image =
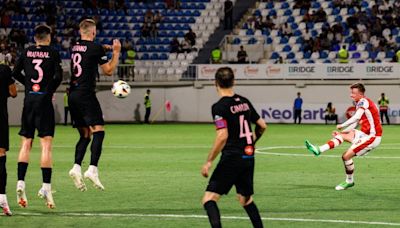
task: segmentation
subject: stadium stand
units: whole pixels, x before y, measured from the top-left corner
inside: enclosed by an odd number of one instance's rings
[[[248,36],[248,40],[254,36],[264,36],[265,38],[263,62],[275,63],[281,55],[285,63],[336,63],[336,54],[342,44],[346,44],[350,57],[350,62],[356,63],[369,62],[388,62],[393,61],[397,47],[400,42],[399,29],[400,1],[326,1],[322,0],[316,1],[288,0],[290,1],[273,1],[261,2],[252,10],[252,14],[244,17],[235,34],[239,36]],[[237,50],[239,45],[252,45],[245,40],[238,41],[233,38],[233,42],[229,45],[237,46],[229,49]]]

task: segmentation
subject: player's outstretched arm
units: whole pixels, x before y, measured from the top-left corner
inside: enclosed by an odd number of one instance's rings
[[[209,169],[211,168],[212,164],[212,163],[223,148],[225,145],[228,138],[228,132],[227,128],[221,128],[223,129],[218,129],[216,133],[217,134],[213,146],[208,155],[206,163],[204,164],[202,168],[201,173],[204,177],[208,177]]]
[[[103,73],[111,77],[115,69],[118,65],[119,60],[119,56],[121,49],[121,44],[119,40],[118,39],[114,39],[116,40],[113,40],[113,44],[112,46],[113,52],[112,57],[110,61],[102,65],[101,66]]]
[[[259,118],[256,123],[256,125],[254,135],[254,145],[258,140],[264,133],[267,127],[266,123],[265,122],[262,118]]]
[[[337,125],[337,129],[341,129],[351,125],[358,122],[361,118],[364,113],[364,108],[358,108],[355,114],[349,119],[345,122],[341,124]]]

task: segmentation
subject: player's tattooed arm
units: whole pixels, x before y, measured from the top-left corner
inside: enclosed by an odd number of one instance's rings
[[[25,85],[25,77],[22,73],[23,67],[23,55],[20,55],[22,56],[18,59],[16,64],[14,68],[12,73],[12,77],[23,85]]]

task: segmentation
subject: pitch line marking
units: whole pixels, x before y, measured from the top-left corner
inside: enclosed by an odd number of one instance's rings
[[[133,214],[111,213],[56,213],[61,216],[78,217],[134,217],[138,218],[142,217],[155,218],[196,218],[205,219],[209,217],[203,215],[199,215],[191,214],[187,215],[181,214],[139,214],[131,213]],[[277,221],[283,221],[306,222],[334,223],[354,224],[377,225],[400,226],[400,223],[385,222],[369,221],[360,221],[344,220],[322,219],[315,219],[293,218],[283,218],[263,217],[262,220]],[[222,219],[229,220],[249,220],[249,217],[233,216],[221,216]],[[52,214],[50,213],[33,213],[23,212],[16,215],[31,216],[44,216]]]

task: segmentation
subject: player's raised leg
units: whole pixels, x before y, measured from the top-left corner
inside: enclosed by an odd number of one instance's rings
[[[84,174],[84,177],[90,180],[93,184],[95,188],[102,190],[104,190],[104,187],[100,181],[99,176],[98,168],[98,164],[101,154],[102,150],[102,146],[105,134],[103,125],[96,125],[92,127],[90,127],[92,132],[93,138],[91,146],[91,158],[90,165],[88,169]]]
[[[12,213],[9,207],[6,194],[7,172],[6,167],[6,149],[4,148],[0,148],[0,207],[5,215],[11,216],[13,214]]]
[[[343,132],[339,132],[335,131],[332,134],[333,138],[328,141],[327,143],[320,146],[311,143],[310,141],[306,140],[305,143],[307,149],[312,153],[317,156],[318,156],[322,153],[328,150],[333,149],[340,145],[345,141],[350,142],[354,139],[354,131]]]
[[[81,191],[86,191],[87,189],[82,176],[81,165],[85,155],[86,151],[91,139],[90,138],[90,129],[87,127],[79,127],[78,130],[80,134],[80,138],[77,144],[76,145],[75,156],[75,160],[73,168],[68,172],[70,176],[74,182],[75,186]]]
[[[349,188],[354,186],[354,179],[353,175],[355,167],[354,164],[353,159],[352,159],[355,155],[354,151],[350,148],[349,150],[345,152],[342,156],[342,159],[344,164],[346,175],[346,180],[335,187],[336,190],[345,190]]]
[[[40,139],[42,148],[41,161],[42,178],[43,180],[42,186],[38,193],[38,197],[45,199],[47,207],[51,209],[55,208],[55,205],[54,200],[52,196],[51,179],[52,173],[52,143],[53,137],[49,136],[45,136]]]
[[[22,141],[18,159],[18,169],[17,173],[18,175],[17,190],[16,188],[17,196],[17,201],[20,206],[24,208],[28,206],[28,201],[26,196],[25,183],[25,178],[29,162],[29,157],[32,146],[33,139],[22,136]]]

